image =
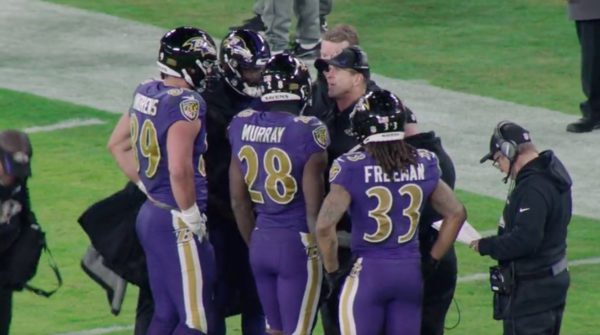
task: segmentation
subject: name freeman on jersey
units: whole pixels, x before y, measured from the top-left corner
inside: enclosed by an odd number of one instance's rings
[[[384,172],[383,167],[375,165],[370,165],[364,166],[365,183],[376,182],[374,183],[391,182],[397,182],[414,181],[425,180],[425,166],[420,162],[417,166],[411,165],[406,169],[402,171],[397,171],[391,176]]]
[[[284,132],[287,127],[264,127],[253,125],[245,124],[243,127],[241,138],[244,141],[266,143],[280,143]]]
[[[157,106],[160,100],[156,99],[150,98],[139,93],[137,93],[134,98],[133,104],[132,108],[140,112],[151,116],[155,116],[157,112]]]

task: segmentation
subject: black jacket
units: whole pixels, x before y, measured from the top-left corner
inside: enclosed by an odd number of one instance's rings
[[[321,72],[312,86],[312,106],[305,110],[304,114],[314,116],[321,120],[327,126],[331,140],[331,144],[328,148],[329,167],[335,159],[355,147],[358,143],[354,137],[349,133],[350,125],[349,116],[353,109],[356,102],[341,112],[337,107],[335,100],[328,96],[327,82]],[[367,92],[378,90],[380,89],[374,81],[369,80],[367,87]]]
[[[205,155],[205,159],[208,182],[208,201],[207,212],[209,229],[213,228],[211,224],[222,220],[216,218],[235,223],[230,203],[228,172],[231,155],[231,150],[227,135],[227,128],[232,118],[242,110],[257,105],[257,99],[247,97],[239,95],[221,80],[212,90],[201,93],[208,106],[206,119],[208,148]]]
[[[508,197],[503,213],[504,226],[499,225],[498,235],[481,239],[479,246],[480,255],[487,255],[499,261],[499,265],[512,267],[517,283],[517,289],[514,293],[510,308],[513,316],[524,315],[550,309],[565,302],[569,279],[567,270],[558,275],[532,280],[519,280],[527,275],[546,271],[566,256],[566,247],[567,227],[572,215],[571,179],[564,166],[552,151],[545,151],[528,163],[517,174],[514,188]]]
[[[135,227],[136,217],[141,207],[146,200],[145,194],[141,192],[135,184],[129,181],[123,189],[91,205],[77,220],[86,233],[95,249],[103,256],[105,265],[128,281],[140,287],[149,288],[148,278],[145,255],[138,239]]]
[[[27,184],[27,180],[24,183],[15,185],[11,187],[0,186],[0,286],[6,285],[9,277],[8,273],[13,273],[9,269],[11,266],[11,259],[14,249],[12,248],[15,244],[14,242],[19,238],[23,228],[29,225],[38,223],[31,209]]]
[[[26,183],[16,185],[13,187],[0,186],[0,257],[11,245],[15,241],[19,235],[22,225],[36,221],[30,207],[29,194],[27,186]]]
[[[455,185],[456,175],[454,165],[450,157],[442,146],[440,138],[436,136],[435,132],[431,131],[429,132],[421,133],[405,138],[405,142],[416,148],[429,150],[437,155],[441,171],[441,179],[453,189]],[[427,203],[421,214],[419,226],[419,236],[421,253],[430,252],[439,232],[431,226],[432,223],[443,218]]]
[[[444,305],[448,306],[454,294],[457,278],[457,260],[454,246],[452,246],[441,260],[435,273],[425,280],[423,303],[424,307],[431,306],[437,306]],[[436,136],[435,132],[431,131],[418,134],[405,138],[405,142],[416,148],[429,150],[437,155],[441,172],[441,179],[454,189],[456,178],[454,165],[450,157],[442,146],[441,139]],[[430,225],[436,221],[441,220],[442,216],[433,209],[429,202],[426,202],[425,206],[422,211],[419,221],[419,244],[420,250],[423,260],[427,260],[433,246],[438,237],[439,232]],[[424,324],[423,327],[435,327],[431,324]],[[427,331],[422,333],[431,333],[431,329]]]

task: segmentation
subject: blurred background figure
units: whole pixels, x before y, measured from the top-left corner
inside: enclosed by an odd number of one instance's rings
[[[586,100],[580,104],[580,109],[582,114],[582,118],[575,122],[568,125],[566,131],[576,133],[588,132],[600,128],[600,1],[596,0],[568,0],[568,8],[569,18],[575,21],[576,30],[581,50],[581,81],[582,87]]]
[[[12,301],[13,291],[22,289],[25,283],[15,278],[11,264],[12,253],[11,249],[15,247],[21,233],[26,225],[36,224],[36,219],[31,209],[27,181],[31,174],[31,163],[32,149],[30,141],[26,134],[17,130],[5,130],[0,133],[0,335],[8,335],[12,316]]]
[[[252,10],[254,14],[254,16],[246,20],[239,26],[234,26],[230,27],[230,30],[247,29],[259,32],[265,31],[266,27],[262,19],[263,14],[265,5],[265,0],[255,0]],[[328,26],[326,17],[331,13],[332,8],[333,0],[319,0],[319,20],[320,28],[322,33],[327,31]]]

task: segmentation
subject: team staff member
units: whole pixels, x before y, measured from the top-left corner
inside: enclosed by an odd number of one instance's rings
[[[10,248],[14,241],[19,237],[20,227],[37,222],[31,210],[27,185],[27,180],[31,175],[30,161],[32,154],[32,148],[28,136],[23,132],[15,130],[0,131],[0,335],[8,335],[12,314],[12,299],[13,291],[26,283],[13,283],[5,282],[9,275],[1,273],[7,270],[8,259],[4,257],[10,252]]]
[[[370,74],[368,61],[366,53],[357,46],[343,48],[339,45],[328,45],[327,49],[332,58],[328,59],[318,59],[315,63],[318,72],[325,77],[325,83],[317,79],[317,86],[325,85],[325,91],[328,97],[322,105],[313,106],[312,112],[308,115],[313,115],[320,119],[327,127],[331,138],[331,143],[328,150],[329,167],[336,158],[355,147],[358,143],[355,137],[349,132],[350,126],[350,120],[349,116],[358,100],[369,90],[377,88],[375,84],[369,80]],[[337,294],[329,294],[329,299],[324,299],[321,308],[321,312],[323,328],[326,335],[335,335],[340,334],[338,319],[338,301]],[[351,265],[350,238],[350,221],[346,214],[337,227],[340,242],[338,256],[342,267],[348,270]],[[345,46],[345,42],[337,42]]]
[[[466,212],[450,188],[441,180],[437,157],[429,151],[414,148],[404,141],[405,108],[397,97],[387,91],[374,91],[361,98],[351,116],[352,131],[365,150],[344,154],[335,161],[330,173],[331,191],[327,196],[319,213],[317,225],[317,237],[330,286],[335,286],[341,275],[337,255],[337,243],[335,225],[349,207],[352,220],[352,251],[358,257],[350,274],[346,277],[339,309],[341,330],[342,334],[368,335],[373,334],[396,334],[419,335],[421,323],[422,285],[421,260],[417,234],[418,218],[425,203],[429,202],[442,215],[444,220],[439,236],[429,254],[433,264],[442,257],[453,243],[460,228],[466,217]]]
[[[359,37],[357,31],[353,26],[346,24],[340,24],[330,29],[322,35],[322,42],[320,50],[320,58],[326,60],[331,59],[338,55],[341,51],[350,46],[359,45]],[[332,113],[335,104],[335,100],[328,96],[328,85],[325,77],[325,73],[321,71],[317,71],[317,77],[312,86],[312,105],[308,106],[304,113],[306,115],[313,115],[323,119]],[[376,85],[371,80],[368,85]]]
[[[457,261],[454,246],[452,245],[436,266],[434,271],[424,279],[421,331],[421,335],[442,335],[444,332],[445,318],[452,301],[456,287],[457,275]],[[454,165],[450,157],[443,147],[440,139],[433,131],[425,132],[419,132],[416,116],[410,109],[406,108],[407,119],[404,127],[406,143],[416,148],[429,150],[437,155],[441,173],[441,178],[450,188],[454,189],[456,177]],[[439,234],[437,230],[432,227],[432,223],[443,218],[432,207],[428,202],[423,209],[419,221],[419,245],[422,257],[422,266],[426,267],[430,260],[428,256]]]
[[[580,104],[580,109],[582,114],[582,118],[570,124],[566,128],[568,132],[578,133],[587,132],[600,128],[600,1],[596,0],[568,0],[567,5],[569,18],[575,21],[576,30],[581,52],[581,84],[586,100]]]
[[[258,295],[249,262],[248,249],[238,230],[233,214],[230,201],[228,173],[231,149],[227,136],[227,128],[234,115],[247,108],[254,107],[260,103],[260,87],[261,73],[270,55],[269,45],[261,35],[253,31],[245,30],[233,30],[222,41],[219,53],[219,61],[221,77],[202,94],[208,104],[207,119],[208,127],[207,131],[208,147],[206,155],[206,166],[208,182],[208,205],[207,209],[209,236],[215,250],[217,270],[217,282],[215,288],[215,300],[217,319],[215,335],[224,335],[226,331],[225,318],[232,315],[241,314],[241,328],[244,335],[265,335],[265,318]]]
[[[132,106],[120,119],[109,141],[109,147],[119,166],[132,182],[139,183],[148,195],[148,199],[140,209],[136,223],[136,230],[145,254],[154,304],[154,314],[147,334],[206,334],[212,331],[214,326],[213,304],[214,266],[214,254],[206,235],[205,216],[201,213],[206,210],[207,194],[207,185],[202,156],[206,149],[206,103],[196,90],[204,86],[205,74],[211,71],[210,65],[217,59],[206,59],[205,55],[215,55],[214,44],[211,37],[200,29],[189,27],[179,27],[168,32],[161,39],[158,61],[162,79],[142,82],[136,89]]]
[[[550,150],[539,153],[532,142],[528,131],[515,123],[503,121],[496,126],[490,142],[490,151],[481,159],[482,163],[489,159],[506,176],[505,181],[509,179],[514,180],[514,187],[508,196],[499,225],[497,236],[488,237],[472,242],[471,247],[483,256],[487,255],[498,261],[498,269],[491,273],[492,287],[496,287],[494,294],[494,318],[503,320],[504,335],[559,334],[570,278],[567,267],[566,248],[567,227],[571,219],[572,207],[571,189],[572,181],[563,164]],[[503,274],[504,281],[498,279],[497,271]]]

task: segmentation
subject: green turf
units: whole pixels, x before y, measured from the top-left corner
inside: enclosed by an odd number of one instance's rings
[[[563,0],[475,0],[467,2],[454,0],[372,0],[368,1],[334,0],[334,13],[329,17],[330,25],[346,22],[357,26],[375,72],[398,78],[424,80],[441,87],[577,114],[577,104],[582,98],[579,81],[579,56],[573,24],[565,19]],[[64,288],[49,300],[26,293],[16,293],[12,333],[19,335],[52,334],[118,325],[127,326],[133,323],[137,289],[130,285],[121,316],[112,317],[102,291],[83,274],[78,263],[89,242],[75,220],[88,205],[120,188],[125,181],[106,151],[105,144],[117,117],[92,109],[0,89],[0,129],[38,126],[78,117],[93,117],[103,119],[108,124],[32,135],[34,150],[34,176],[31,181],[33,207],[47,233],[49,243],[60,266],[65,282]],[[225,36],[227,27],[249,17],[252,1],[138,0],[56,0],[62,3],[169,28],[178,25],[195,25],[205,28],[217,37]],[[600,279],[599,265],[572,268],[572,284],[564,320],[563,334],[584,335],[596,333],[599,324],[595,311],[600,310],[600,293],[595,289]],[[456,296],[461,313],[460,325],[448,334],[500,334],[500,324],[491,319],[491,296],[487,282],[459,284]],[[569,232],[569,258],[573,260],[600,256],[596,241],[600,238],[597,221],[574,217]],[[494,230],[502,205],[501,201],[464,192],[458,192],[469,210],[469,220],[480,230]],[[483,272],[493,263],[490,259],[480,257],[464,246],[458,245],[459,276]],[[50,271],[43,264],[34,283],[46,287],[53,283]],[[448,316],[448,325],[453,325],[459,316],[454,306]],[[231,334],[239,334],[239,321],[229,320]],[[130,330],[113,334],[131,334]]]
[[[575,114],[579,114],[578,105],[583,98],[579,78],[579,53],[574,24],[566,19],[564,0],[474,0],[465,2],[460,0],[371,0],[367,1],[335,0],[333,12],[328,18],[330,26],[340,23],[354,24],[360,32],[361,43],[369,54],[369,60],[374,72],[397,78],[423,80],[437,86]],[[66,4],[135,20],[167,28],[186,24],[202,27],[219,39],[225,35],[229,26],[239,23],[250,16],[253,0],[232,0],[210,1],[182,0],[162,1],[158,0],[52,0],[58,3]]]
[[[64,277],[64,287],[49,300],[26,292],[16,294],[12,334],[25,335],[52,334],[119,325],[128,327],[133,323],[137,289],[130,285],[121,316],[111,316],[103,292],[80,270],[79,262],[89,241],[75,220],[89,204],[121,188],[125,181],[104,147],[118,116],[79,106],[0,89],[0,111],[10,111],[0,121],[0,129],[50,124],[57,121],[75,117],[98,117],[108,124],[30,135],[34,147],[33,176],[30,183],[33,207],[43,227],[47,232],[48,241]],[[565,317],[564,334],[591,334],[598,324],[594,313],[600,306],[600,294],[594,289],[600,279],[599,265],[573,268],[573,285],[569,295],[569,303]],[[481,334],[480,329],[489,329],[486,334],[499,333],[499,324],[491,319],[490,294],[487,282],[474,282],[459,285],[456,296],[461,312],[461,321],[458,327],[448,333],[461,334]],[[569,233],[569,255],[571,260],[598,257],[597,242],[600,238],[598,221],[576,217],[572,222]],[[482,231],[494,230],[503,202],[459,190],[459,196],[468,208],[470,222]],[[458,245],[459,276],[483,272],[493,263],[490,259],[481,257],[462,245]],[[49,289],[53,283],[53,277],[43,258],[39,273],[33,283]],[[238,317],[229,320],[230,334],[240,334]],[[457,311],[453,306],[448,317],[448,325],[452,325],[458,317]],[[130,330],[112,334],[129,334]],[[322,334],[319,326],[314,334]]]

